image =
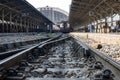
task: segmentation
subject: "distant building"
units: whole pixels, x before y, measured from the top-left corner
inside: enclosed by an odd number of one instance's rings
[[[39,11],[45,16],[56,24],[62,21],[68,21],[68,13],[65,11],[58,8],[52,7],[47,7],[49,6],[45,7],[38,8]]]

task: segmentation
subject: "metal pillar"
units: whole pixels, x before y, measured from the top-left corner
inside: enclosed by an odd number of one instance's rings
[[[111,16],[111,27],[109,29],[109,32],[112,32],[111,29],[112,26],[113,28],[113,9],[111,12],[110,18]]]
[[[31,32],[32,28],[32,21],[33,20],[29,19],[29,32]]]
[[[29,18],[26,23],[26,31],[28,34],[29,30]]]
[[[107,33],[107,29],[108,27],[107,22],[107,18],[105,18],[105,24],[104,29],[104,33]]]
[[[34,31],[35,33],[37,28],[36,25],[36,20],[34,20],[34,25],[35,31]]]
[[[14,31],[17,32],[18,24],[17,18],[15,21],[15,26]]]
[[[8,21],[6,24],[6,31],[8,34],[9,31],[9,27],[8,29],[9,25],[8,27]]]
[[[98,20],[96,20],[96,33],[98,33]]]
[[[113,26],[113,9],[111,12],[111,26]]]
[[[26,18],[25,17],[24,22],[23,32],[27,32],[26,31],[25,29],[27,25],[26,24],[27,20],[26,22]]]
[[[23,18],[20,18],[20,26],[18,28],[18,33],[20,30],[22,25],[21,20]]]
[[[102,18],[100,21],[100,33],[102,33]]]
[[[12,12],[10,12],[10,27],[9,25],[10,29],[9,27],[11,33],[13,31],[12,24]]]
[[[35,32],[35,21],[33,19],[33,25],[34,31],[32,32]]]
[[[2,31],[4,34],[4,10],[2,10]]]
[[[120,19],[120,13],[119,15],[119,21]]]
[[[50,29],[49,27],[50,31],[51,34],[53,30],[53,28],[52,24],[49,24]]]

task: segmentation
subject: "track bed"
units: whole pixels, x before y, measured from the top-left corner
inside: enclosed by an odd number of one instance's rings
[[[71,37],[68,37],[60,39],[54,41],[48,42],[32,50],[26,59],[24,59],[14,66],[10,68],[7,70],[8,72],[5,76],[4,74],[4,79],[15,80],[118,80],[119,77],[115,74],[114,69],[109,67],[109,68],[106,66],[113,66],[107,61],[106,60],[107,65],[104,65],[105,61],[104,58],[102,61],[102,59],[98,54],[97,56],[96,52],[87,46]],[[115,67],[114,67],[115,69],[117,68]],[[118,71],[119,73],[119,70]],[[3,78],[3,75],[2,76]]]

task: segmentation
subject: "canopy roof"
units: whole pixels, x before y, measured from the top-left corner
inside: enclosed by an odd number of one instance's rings
[[[79,25],[83,26],[81,25],[85,25],[97,20],[98,20],[111,16],[113,16],[113,14],[119,14],[120,12],[120,0],[72,0],[72,2],[70,12],[69,21],[72,27],[74,27]]]
[[[25,0],[0,0],[0,11],[2,8],[6,8],[5,11],[5,13],[9,12],[9,9],[12,10],[12,14],[16,14],[17,13],[21,15],[26,15],[33,18],[41,20],[41,22],[45,23],[43,22],[49,23],[53,23],[51,21],[44,16],[35,8],[29,3]],[[1,11],[0,14],[2,13]],[[7,16],[6,19],[7,21]]]

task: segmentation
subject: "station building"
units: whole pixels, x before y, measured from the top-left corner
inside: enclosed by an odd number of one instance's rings
[[[65,11],[61,9],[55,7],[51,7],[45,6],[47,7],[41,7],[37,9],[46,17],[54,23],[56,24],[62,21],[68,21],[68,18],[69,14]]]

